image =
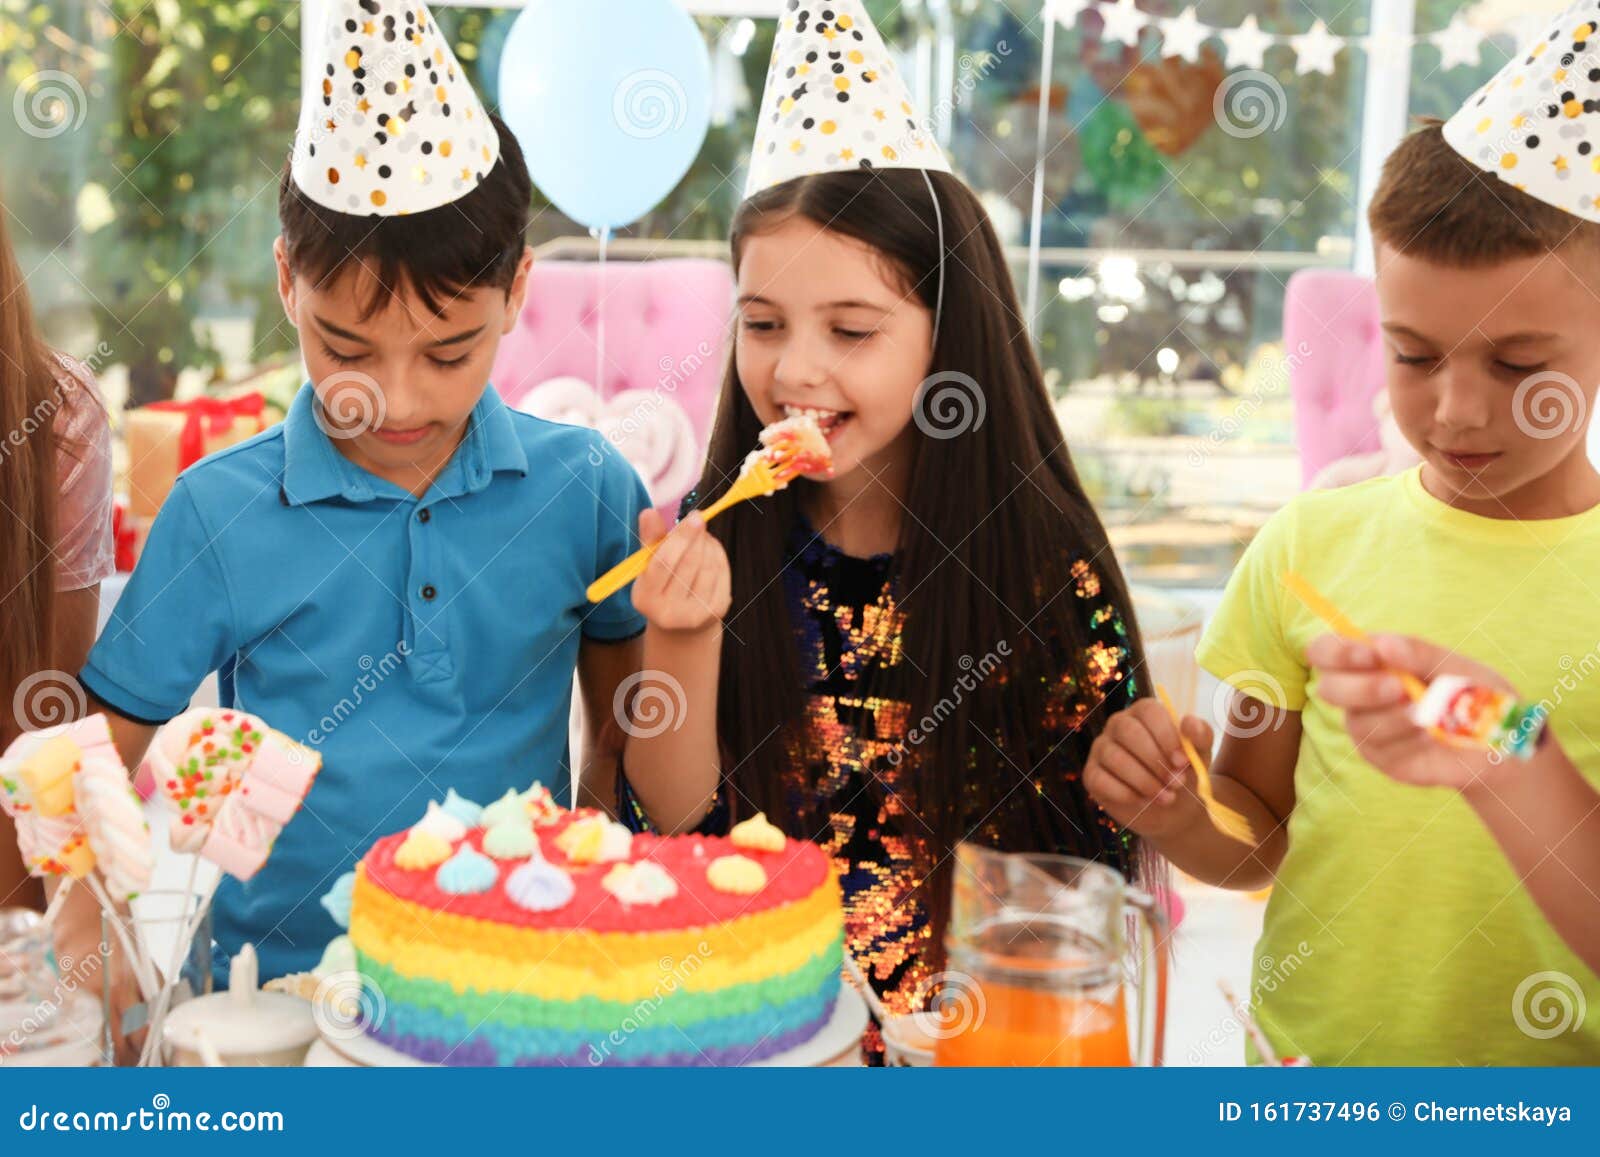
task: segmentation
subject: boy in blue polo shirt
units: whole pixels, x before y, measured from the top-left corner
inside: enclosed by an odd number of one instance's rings
[[[363,5],[339,0],[326,41],[321,104],[307,108],[279,193],[282,234],[275,248],[280,293],[310,375],[281,426],[200,462],[181,476],[154,525],[139,565],[81,676],[133,767],[159,724],[183,711],[206,674],[219,670],[223,700],[320,751],[324,767],[302,811],[285,827],[265,867],[248,884],[226,878],[215,897],[214,932],[224,958],[246,941],[256,944],[264,977],[311,968],[338,929],[316,901],[379,836],[413,823],[448,788],[484,800],[541,779],[563,802],[571,798],[567,740],[574,669],[588,705],[590,761],[615,760],[599,734],[620,683],[637,668],[643,622],[626,591],[590,607],[585,586],[636,547],[635,525],[649,498],[633,471],[598,434],[510,411],[487,381],[499,341],[519,316],[532,257],[523,240],[531,204],[531,183],[514,137],[480,105],[424,9],[405,9],[405,36],[388,38]]]

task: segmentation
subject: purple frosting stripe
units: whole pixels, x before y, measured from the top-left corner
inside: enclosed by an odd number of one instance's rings
[[[709,1067],[734,1066],[768,1058],[798,1046],[816,1035],[833,1015],[832,1002],[821,1016],[788,1032],[768,1037],[755,1046],[719,1048],[656,1055],[644,1060],[615,1062],[620,1066],[647,1067]],[[494,1050],[485,1040],[471,1038],[453,1046],[442,1040],[387,1032],[369,1027],[368,1032],[380,1042],[420,1061],[452,1067],[493,1067],[498,1062]],[[567,1056],[553,1056],[534,1059],[518,1059],[515,1067],[594,1067],[587,1052]]]

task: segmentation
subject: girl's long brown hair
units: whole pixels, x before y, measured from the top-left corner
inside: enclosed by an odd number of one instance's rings
[[[50,667],[55,613],[55,572],[54,561],[57,460],[56,416],[64,401],[49,351],[38,336],[24,280],[0,212],[0,500],[0,605],[0,696],[0,742],[13,738],[12,708],[16,691],[29,676]]]
[[[913,722],[960,701],[905,759],[911,806],[926,825],[931,862],[923,893],[938,951],[949,898],[949,852],[987,816],[980,838],[1012,851],[1077,851],[1090,857],[1106,847],[1101,817],[1074,775],[1059,774],[1062,763],[1079,768],[1111,711],[1100,705],[1053,754],[1041,723],[1052,711],[1050,678],[1069,672],[1088,687],[1087,633],[1071,570],[1074,559],[1089,560],[1102,585],[1101,599],[1120,611],[1131,649],[1124,670],[1140,671],[1143,652],[1125,583],[1101,522],[1079,481],[1048,396],[999,240],[975,195],[952,175],[932,173],[947,251],[943,311],[932,359],[934,373],[965,375],[982,395],[984,419],[956,436],[917,438],[895,564],[895,593],[906,616],[900,685],[871,693],[908,701]],[[786,544],[807,484],[802,481],[760,503],[740,504],[710,525],[731,559],[733,595],[722,651],[719,733],[738,811],[760,808],[795,835],[818,836],[829,817],[796,816],[782,772],[805,753],[798,657],[782,580]],[[927,181],[916,170],[867,170],[796,178],[746,200],[734,220],[731,241],[735,269],[749,237],[795,214],[869,245],[885,257],[930,311],[937,295],[940,246]],[[707,504],[727,488],[762,427],[730,358],[698,495]],[[1004,641],[1012,648],[1004,670],[969,694],[953,694],[963,675]],[[1082,849],[1040,848],[1041,832],[1066,828],[1083,833]],[[1153,880],[1135,842],[1115,866]]]

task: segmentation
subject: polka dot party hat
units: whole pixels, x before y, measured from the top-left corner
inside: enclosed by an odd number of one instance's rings
[[[1528,48],[1514,57],[1448,120],[1443,129],[1445,140],[1461,155],[1533,197],[1590,221],[1600,221],[1600,0],[1580,0],[1555,19]]]
[[[918,122],[905,85],[886,46],[859,0],[783,0],[745,191],[746,197],[788,180],[810,174],[873,167],[905,168],[950,172],[949,164],[931,135]]]
[[[311,74],[310,91],[304,98],[291,164],[293,180],[312,201],[345,214],[387,216],[423,212],[456,201],[480,184],[499,158],[499,136],[427,7],[416,0],[324,0],[325,28],[311,43],[305,67]]]

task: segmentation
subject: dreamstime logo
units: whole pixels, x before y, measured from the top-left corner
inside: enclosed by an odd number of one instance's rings
[[[1004,60],[1010,56],[1011,49],[1007,41],[1002,39],[997,42],[994,49],[963,53],[957,62],[957,74],[948,94],[919,121],[913,121],[908,127],[889,147],[898,155],[904,155],[917,147],[919,134],[931,141],[937,138],[939,126],[964,105],[983,80]]]
[[[670,414],[674,404],[672,398],[679,386],[700,369],[715,352],[707,341],[700,341],[694,351],[678,360],[666,354],[657,361],[661,376],[650,391],[623,391],[641,395],[626,413],[608,418],[600,427],[606,441],[604,447],[591,447],[588,456],[590,464],[597,467],[603,464],[604,454],[620,449],[628,440],[650,432],[659,415]]]
[[[1270,396],[1278,395],[1288,383],[1291,375],[1312,354],[1309,344],[1302,340],[1298,345],[1295,352],[1280,359],[1261,359],[1257,361],[1258,371],[1264,379],[1246,396],[1239,399],[1229,413],[1208,431],[1201,443],[1190,450],[1188,457],[1190,465],[1197,468],[1203,465],[1212,452],[1233,438],[1245,424],[1265,403]]]
[[[1285,701],[1285,693],[1281,683],[1269,673],[1258,670],[1247,670],[1232,677],[1228,682],[1220,683],[1213,694],[1212,717],[1222,720],[1225,733],[1235,738],[1250,739],[1280,727],[1287,714],[1277,706]]]
[[[1520,1031],[1533,1039],[1550,1039],[1568,1032],[1580,1032],[1587,1014],[1586,999],[1581,987],[1573,977],[1558,971],[1541,971],[1529,975],[1517,987],[1511,1001],[1513,1019]]]
[[[306,744],[316,747],[362,706],[367,696],[373,693],[411,655],[411,646],[402,639],[395,648],[376,661],[369,655],[364,654],[356,661],[362,672],[352,687],[350,694],[341,698],[331,711],[323,715],[315,726],[307,733]],[[291,760],[297,762],[303,755],[297,748],[291,755]]]
[[[625,733],[633,738],[650,739],[681,728],[687,716],[687,698],[682,685],[671,675],[660,670],[648,669],[630,675],[620,683],[614,695],[613,708],[614,717]]]
[[[918,746],[951,716],[964,700],[966,694],[972,693],[1001,665],[1002,659],[1011,655],[1012,650],[1007,640],[1001,640],[995,648],[976,661],[964,653],[957,661],[962,671],[951,691],[932,706],[928,712],[908,729],[904,742],[889,753],[888,762],[897,768],[905,757],[904,748]]]
[[[329,439],[348,440],[381,426],[386,415],[386,400],[375,378],[357,371],[344,370],[329,375],[318,384],[313,412],[316,423]]]
[[[640,139],[651,139],[681,128],[686,119],[688,98],[682,83],[672,74],[659,70],[649,69],[634,72],[623,78],[613,93],[613,113],[616,123],[629,136]]]
[[[1516,168],[1531,137],[1550,134],[1549,121],[1563,111],[1553,103],[1545,107],[1546,116],[1520,115],[1507,118],[1484,117],[1474,127],[1473,138],[1477,148],[1477,160],[1481,167],[1501,175],[1509,181],[1516,177]],[[1561,64],[1564,73],[1573,76],[1585,75],[1600,66],[1600,56],[1593,51],[1566,54]],[[1489,129],[1496,126],[1496,119],[1507,130],[1492,138],[1486,136]],[[1580,105],[1569,111],[1575,118],[1581,109]],[[1563,136],[1568,135],[1569,129],[1556,130]],[[1570,129],[1581,134],[1581,130],[1574,125]]]
[[[601,1065],[635,1033],[645,1028],[665,1001],[682,989],[712,954],[712,948],[708,942],[700,940],[693,951],[679,959],[666,954],[657,960],[660,976],[649,995],[637,1002],[619,1024],[597,1045],[591,1043],[588,1060],[593,1067]]]
[[[1255,69],[1230,73],[1214,93],[1213,111],[1216,121],[1226,134],[1239,139],[1251,139],[1282,127],[1287,117],[1287,97],[1281,84],[1270,74]]]
[[[1548,440],[1562,436],[1581,427],[1586,415],[1586,403],[1584,392],[1575,379],[1557,371],[1542,371],[1523,380],[1517,387],[1512,400],[1514,420],[1519,430],[1530,437],[1540,440]]]
[[[86,715],[88,710],[87,695],[75,677],[64,671],[49,669],[29,675],[18,685],[13,698],[13,715],[22,731],[32,731],[71,722]]]
[[[1287,982],[1314,953],[1315,949],[1308,941],[1302,940],[1281,958],[1263,954],[1255,962],[1254,992],[1257,1001],[1264,995],[1271,995]],[[1227,1016],[1200,1041],[1193,1045],[1188,1054],[1190,1063],[1197,1066],[1205,1063],[1233,1038],[1245,1030],[1245,1025],[1251,1018],[1247,1002],[1235,1004],[1230,993]]]
[[[971,975],[958,971],[945,971],[932,976],[919,988],[917,1004],[926,1006],[933,1015],[932,1022],[926,1026],[927,1035],[936,1040],[949,1040],[980,1027],[986,1018],[987,1006],[981,984]],[[932,992],[932,1000],[927,999]]]
[[[87,99],[81,84],[70,74],[56,70],[42,70],[25,79],[16,90],[13,101],[14,119],[24,132],[36,138],[49,139],[77,129],[83,124],[87,113]]]
[[[920,384],[915,394],[913,415],[915,423],[924,434],[937,440],[947,440],[981,427],[986,417],[986,400],[981,387],[972,377],[958,371],[941,371],[930,376]]]
[[[77,388],[70,375],[55,376],[50,392],[36,403],[31,411],[23,417],[18,426],[8,431],[0,445],[0,461],[9,456],[12,451],[26,444],[38,431],[53,429],[57,414],[67,402],[67,392]],[[99,376],[115,351],[103,340],[82,363],[91,376]]]
[[[1549,716],[1564,703],[1568,694],[1574,693],[1600,670],[1600,642],[1576,659],[1570,653],[1559,656],[1558,665],[1562,672],[1549,693],[1526,711],[1514,730],[1489,750],[1488,759],[1491,764],[1498,765],[1514,750],[1525,745],[1530,734],[1544,725]]]
[[[324,144],[341,125],[365,126],[369,119],[361,107],[368,102],[359,98],[359,94],[346,91],[337,101],[322,106],[318,116],[308,127],[306,138],[313,149]],[[362,62],[367,84],[374,90],[399,77],[403,67],[411,58],[407,55],[392,49],[386,49],[377,57],[365,56]]]
[[[334,1040],[350,1040],[360,1037],[369,1025],[381,1025],[386,1013],[386,1001],[381,989],[365,980],[360,972],[348,970],[332,973],[320,981],[313,996],[313,1014],[315,1024],[324,1037]]]
[[[51,1043],[50,1038],[60,1031],[62,1013],[75,993],[82,987],[91,996],[87,986],[113,951],[109,943],[101,941],[95,950],[78,959],[66,952],[56,957],[55,978],[50,994],[33,1005],[30,1011],[20,1019],[13,1021],[10,1032],[0,1040],[0,1058],[21,1052],[35,1035],[45,1037],[44,1045]],[[14,986],[17,977],[15,971],[10,978],[0,978],[0,998],[12,998],[30,993],[25,972],[20,979],[24,982],[20,994]]]

